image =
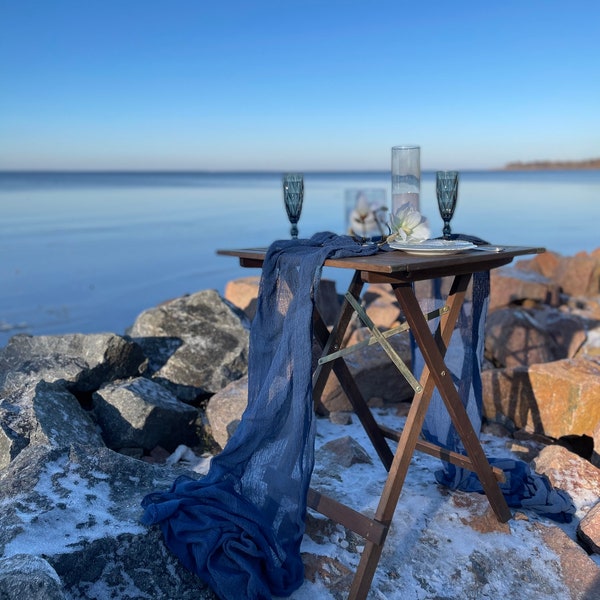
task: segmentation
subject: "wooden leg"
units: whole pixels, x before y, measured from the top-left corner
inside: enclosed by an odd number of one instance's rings
[[[325,355],[340,348],[347,330],[354,311],[351,305],[344,299],[338,319],[330,334],[316,309],[315,312],[320,322],[314,322],[319,330],[315,330],[315,337],[320,344],[323,350],[322,354]],[[313,374],[313,393],[316,398],[320,398],[322,394],[327,380],[333,367],[333,363],[325,363],[317,366]],[[360,296],[364,283],[361,278],[360,272],[356,271],[347,290],[356,298]]]
[[[429,367],[425,365],[420,381],[422,386],[422,391],[414,396],[394,457],[378,506],[374,519],[386,526],[390,525],[396,508],[417,441],[420,435],[425,417],[435,385],[434,381],[429,372]],[[366,542],[359,565],[353,580],[348,600],[363,600],[369,591],[373,577],[377,568],[383,545]],[[453,304],[440,322],[439,333],[441,340],[449,340],[454,329],[468,283],[468,279],[456,293]],[[410,294],[414,299],[414,294],[410,286],[402,286],[406,291],[399,292]],[[433,338],[425,321],[427,332],[433,342]]]
[[[390,468],[393,459],[393,455],[386,438],[376,422],[359,389],[343,357],[322,366],[329,365],[328,370],[320,370],[317,376],[317,383],[313,388],[313,393],[318,399],[318,393],[324,386],[324,382],[319,386],[318,379],[326,379],[332,368],[344,392],[351,403],[355,413],[361,422],[386,470]],[[314,325],[314,333],[315,337],[325,349],[324,354],[328,348],[332,348],[331,339],[335,340],[336,329],[330,335],[319,313],[315,310]],[[347,322],[340,335],[340,343],[346,328]],[[342,310],[342,318],[344,315],[346,305]],[[346,302],[347,307],[351,305]]]
[[[439,391],[467,453],[479,478],[483,488],[494,511],[501,522],[507,522],[512,516],[500,489],[497,480],[481,446],[478,436],[474,430],[452,379],[451,375],[444,362],[442,353],[431,334],[412,290],[397,286],[396,294],[432,377]],[[457,302],[457,293],[452,291],[449,297],[450,310],[446,317],[450,320],[450,314],[455,312],[457,317],[464,296]],[[444,345],[449,344],[449,338],[442,332]],[[460,279],[470,279],[466,276],[459,276],[454,280],[460,283]]]

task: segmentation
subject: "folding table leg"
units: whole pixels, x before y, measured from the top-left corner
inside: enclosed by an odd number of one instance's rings
[[[473,465],[473,469],[477,474],[490,503],[499,520],[504,523],[511,518],[511,513],[502,494],[495,476],[482,448],[478,436],[474,430],[453,381],[450,373],[444,362],[443,357],[429,330],[426,321],[422,318],[417,300],[411,290],[398,287],[395,292],[407,319],[411,326],[411,330],[422,353],[426,364],[444,402],[467,453]],[[449,340],[444,339],[444,344],[448,344]]]
[[[390,525],[396,508],[417,441],[420,435],[425,417],[435,385],[434,381],[430,376],[428,368],[426,364],[420,379],[422,390],[414,396],[394,457],[375,515],[374,520],[388,526]],[[367,595],[383,549],[383,544],[375,544],[367,541],[350,590],[349,600],[363,600]],[[445,346],[448,342],[455,326],[469,281],[468,277],[465,281],[459,281],[460,285],[449,298],[449,309],[442,318],[438,329],[440,339]],[[411,285],[397,286],[402,289],[401,293],[414,296]],[[433,339],[426,322],[423,318],[428,335]],[[421,314],[417,302],[417,307],[411,306],[411,310],[417,310]]]
[[[393,454],[386,439],[366,403],[345,361],[341,358],[326,364],[316,371],[316,382],[313,387],[314,398],[319,398],[326,379],[332,368],[344,392],[351,403],[355,413],[361,422],[386,470],[390,468],[393,458]],[[326,353],[328,348],[335,349],[335,344],[340,344],[349,322],[349,317],[343,328],[334,329],[330,335],[319,313],[315,310],[314,321],[314,334]],[[346,300],[338,324],[345,318],[345,309],[349,307],[350,317],[354,310]],[[331,343],[338,334],[339,342]],[[353,291],[356,293],[356,286]],[[354,289],[351,284],[350,289]]]

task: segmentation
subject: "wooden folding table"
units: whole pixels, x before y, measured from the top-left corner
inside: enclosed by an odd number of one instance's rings
[[[365,546],[348,596],[352,600],[365,599],[370,588],[401,492],[413,453],[418,450],[475,472],[498,519],[504,523],[512,517],[498,484],[503,478],[502,471],[491,467],[468,417],[444,360],[445,352],[458,318],[473,273],[490,270],[510,263],[515,257],[543,252],[543,248],[523,247],[481,247],[456,254],[417,256],[400,251],[382,252],[369,256],[326,260],[325,266],[353,270],[353,275],[336,323],[330,333],[317,308],[314,315],[314,334],[324,351],[313,376],[315,402],[319,400],[332,369],[388,473],[375,515],[371,518],[312,489],[308,496],[308,506],[365,538]],[[342,346],[346,331],[355,312],[371,330],[372,334],[412,385],[415,392],[403,431],[395,431],[378,424],[360,392],[343,357],[345,350]],[[360,305],[360,294],[365,283],[383,283],[391,285],[406,321],[424,358],[425,365],[419,381],[415,379],[387,341],[390,332],[381,332],[371,321]],[[455,453],[419,438],[434,387],[438,389],[466,451],[466,455]],[[414,281],[435,279],[441,277],[452,277],[452,284],[444,307],[433,316],[440,316],[438,325],[433,334],[414,292]],[[218,254],[238,257],[242,267],[262,267],[266,249],[219,250]],[[397,442],[395,452],[390,448],[387,439]]]

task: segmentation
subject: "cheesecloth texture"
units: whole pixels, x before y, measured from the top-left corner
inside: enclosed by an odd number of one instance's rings
[[[177,479],[169,491],[152,493],[143,500],[143,524],[160,524],[166,544],[188,569],[196,573],[224,600],[261,599],[289,595],[302,584],[304,575],[300,552],[306,513],[306,499],[314,462],[314,415],[312,391],[312,320],[314,303],[325,259],[377,253],[377,246],[362,246],[350,237],[324,232],[307,239],[277,241],[270,246],[264,262],[256,313],[250,333],[248,404],[238,427],[222,452],[213,458],[208,474],[198,481],[184,476]]]

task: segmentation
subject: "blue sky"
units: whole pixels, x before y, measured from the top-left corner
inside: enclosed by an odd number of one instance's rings
[[[391,145],[410,143],[422,146],[422,168],[496,168],[514,160],[560,159],[569,160],[600,157],[600,3],[595,0],[402,1],[374,0],[234,0],[0,0],[0,169],[147,169],[270,170],[389,169]]]

